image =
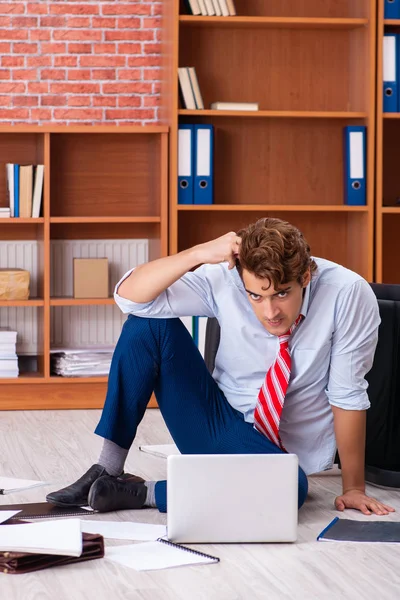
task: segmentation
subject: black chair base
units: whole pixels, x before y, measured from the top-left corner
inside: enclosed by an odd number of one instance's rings
[[[365,478],[366,482],[379,487],[389,488],[394,489],[398,489],[400,492],[400,471],[393,471],[371,466],[365,466]]]

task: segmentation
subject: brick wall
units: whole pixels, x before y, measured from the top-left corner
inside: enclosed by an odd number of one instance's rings
[[[152,0],[0,0],[0,124],[44,123],[75,124],[143,124],[156,122],[159,95],[160,41],[160,26],[161,0]]]

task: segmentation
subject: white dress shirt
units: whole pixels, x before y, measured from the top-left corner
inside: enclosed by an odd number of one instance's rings
[[[368,283],[356,273],[327,260],[315,258],[318,267],[305,291],[301,312],[305,317],[289,341],[292,363],[291,376],[280,420],[280,433],[283,444],[288,452],[297,454],[302,468],[308,474],[332,468],[336,448],[331,405],[350,410],[363,410],[369,408],[365,375],[372,365],[380,321],[377,300]],[[267,331],[255,316],[237,269],[229,270],[227,262],[215,265],[203,265],[193,272],[188,272],[153,301],[146,303],[136,303],[117,295],[118,286],[131,272],[126,273],[115,289],[115,301],[124,313],[130,313],[140,317],[167,318],[196,315],[217,318],[222,329],[213,376],[229,403],[244,415],[246,421],[253,422],[258,393],[267,372],[278,352],[278,338]]]

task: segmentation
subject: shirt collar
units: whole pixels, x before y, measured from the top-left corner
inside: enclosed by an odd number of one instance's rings
[[[310,288],[311,282],[308,282],[310,283],[306,286],[303,298],[302,304],[299,315],[300,314],[305,318],[307,314],[309,305],[310,295]]]

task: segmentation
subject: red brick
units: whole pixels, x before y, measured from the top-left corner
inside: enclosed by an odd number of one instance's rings
[[[103,4],[102,7],[102,11],[101,11],[103,15],[140,15],[138,16],[147,15],[151,15],[151,5],[142,5],[136,4],[133,6],[126,5],[115,2],[114,4]]]
[[[109,28],[115,29],[117,20],[114,18],[94,17],[92,21],[92,26],[95,28],[106,28],[111,29]]]
[[[144,107],[158,107],[160,103],[160,97],[158,96],[143,96],[142,98]]]
[[[50,67],[52,64],[52,57],[50,56],[37,56],[33,57],[27,57],[27,66],[30,67]]]
[[[139,43],[121,43],[119,44],[118,45],[118,53],[121,54],[137,54],[141,53],[141,46],[143,46]]]
[[[13,46],[13,53],[18,54],[36,54],[38,51],[38,44],[34,43],[14,43]]]
[[[57,67],[76,67],[78,64],[78,58],[75,56],[54,56],[54,66]]]
[[[115,43],[104,43],[96,44],[98,43],[93,43],[92,48],[93,53],[98,54],[114,54],[116,53],[116,49],[117,47]]]
[[[50,41],[51,37],[51,32],[50,30],[40,29],[41,30],[36,30],[30,31],[30,36],[29,36],[31,41],[46,41],[46,42]]]
[[[23,5],[22,2],[18,2],[18,3],[14,1],[15,2],[5,3],[7,2],[2,2],[0,6],[0,12],[3,14],[23,14],[25,10]]]
[[[81,3],[76,5],[60,3],[55,4],[54,2],[50,2],[50,14],[59,14],[92,15],[99,15],[99,3],[91,4],[85,4]]]
[[[35,3],[28,3],[27,8],[27,13],[30,14],[40,14],[40,15],[44,14],[48,14],[48,11],[49,5],[47,2],[46,4],[42,2],[39,2]]]
[[[0,27],[2,27],[7,28],[11,26],[11,17],[1,16],[0,17]],[[1,6],[0,4],[0,8],[1,10]]]
[[[119,18],[118,21],[117,25],[118,29],[139,29],[142,27],[140,18]]]
[[[0,107],[4,107],[9,106],[11,105],[11,101],[12,97],[10,96],[0,96]]]
[[[140,69],[120,69],[118,72],[118,79],[121,80],[141,80],[142,78],[142,70]]]
[[[152,8],[152,15],[162,15],[162,4],[160,3],[153,3]]]
[[[40,18],[40,27],[49,27],[53,28],[60,27],[65,27],[66,23],[66,17],[60,16],[55,17],[53,16],[46,16]]]
[[[143,79],[146,81],[150,80],[153,81],[159,81],[161,78],[161,69],[144,69],[143,74],[144,75]]]
[[[153,56],[133,56],[128,58],[128,66],[137,67],[161,67],[161,55],[155,55]]]
[[[160,94],[161,92],[161,83],[159,82],[152,84],[152,94]]]
[[[36,69],[17,69],[13,70],[13,79],[16,80],[26,80],[33,81],[37,79],[38,77],[38,73]]]
[[[64,54],[68,51],[67,50],[66,44],[60,43],[47,43],[41,45],[41,53],[44,54]]]
[[[51,111],[50,109],[39,108],[37,109],[32,109],[31,112],[31,120],[38,121],[50,121],[50,120],[52,116]]]
[[[104,31],[104,37],[105,41],[130,41],[154,41],[154,34],[153,30],[147,30],[149,31],[141,30],[134,30],[132,31],[126,30],[122,31]]]
[[[29,82],[28,85],[28,93],[31,94],[45,94],[48,92],[49,88],[49,83],[47,82]]]
[[[23,95],[19,96],[13,96],[13,106],[31,107],[38,106],[39,98],[38,96],[26,95]]]
[[[29,118],[29,110],[24,108],[11,108],[7,109],[0,109],[0,119],[12,119],[25,120]]]
[[[41,96],[40,102],[42,106],[64,106],[66,105],[67,97],[62,95],[45,95]]]
[[[102,31],[74,29],[75,30],[53,30],[53,39],[57,41],[59,40],[74,41],[102,41]]]
[[[107,97],[103,96],[94,96],[93,99],[93,106],[96,107],[116,107],[117,103],[117,101],[116,97],[108,96]]]
[[[154,110],[139,109],[135,110],[136,109],[107,109],[105,112],[106,119],[121,120],[134,119],[141,120],[146,119],[150,119],[154,117]]]
[[[0,39],[3,40],[27,40],[28,38],[28,30],[12,30],[0,29]]]
[[[68,45],[68,52],[71,53],[79,54],[83,54],[87,53],[90,54],[92,50],[92,45],[88,43],[89,44],[79,44],[71,43],[69,44]]]
[[[161,52],[161,44],[159,43],[144,43],[143,46],[143,50],[145,54],[160,54]]]
[[[50,86],[52,94],[62,94],[66,93],[75,94],[98,94],[100,91],[100,85],[97,83],[72,83],[67,82],[63,83],[55,83]]]
[[[0,69],[0,80],[10,80],[11,72],[11,70],[9,69]]]
[[[66,70],[64,69],[43,69],[41,72],[41,79],[56,80],[65,80],[66,76]]]
[[[11,52],[11,43],[7,42],[0,42],[0,54],[10,54]]]
[[[90,17],[68,17],[66,21],[67,21],[67,27],[78,28],[90,28],[91,23],[90,21]]]
[[[1,60],[1,65],[4,67],[24,67],[25,65],[25,57],[21,56],[3,56]]]
[[[91,78],[91,70],[89,69],[71,69],[69,70],[68,71],[68,80],[90,80]]]
[[[91,72],[91,76],[93,80],[99,80],[108,81],[115,80],[116,78],[116,70],[114,69],[93,69]]]
[[[0,94],[5,94],[9,93],[13,94],[18,93],[24,93],[26,89],[26,87],[25,83],[20,82],[16,83],[17,82],[12,82],[2,83],[1,81],[0,86]]]
[[[86,107],[91,106],[91,96],[70,96],[67,101],[67,105],[73,107]]]
[[[86,109],[76,108],[78,109],[70,108],[68,109],[54,109],[54,115],[55,119],[65,119],[69,120],[73,119],[84,120],[101,120],[104,112],[100,109],[91,109],[93,108]]]
[[[147,18],[143,19],[142,23],[142,27],[145,29],[153,29],[160,28],[161,26],[161,18],[154,17],[156,18]]]
[[[119,67],[126,66],[126,61],[125,57],[114,55],[116,56],[82,56],[80,59],[80,66],[85,67]]]
[[[36,17],[27,17],[23,16],[25,17],[13,17],[12,22],[12,27],[15,28],[34,28],[38,26],[39,19]],[[1,9],[1,4],[0,7]]]
[[[151,83],[104,83],[102,87],[103,93],[108,94],[143,94],[147,94],[151,93],[152,89]]]
[[[140,107],[141,105],[141,96],[119,96],[118,99],[118,107],[129,107],[131,108],[136,107]]]

